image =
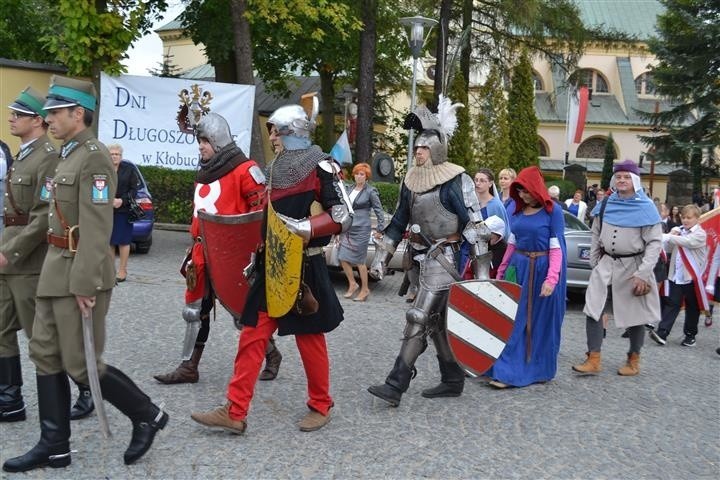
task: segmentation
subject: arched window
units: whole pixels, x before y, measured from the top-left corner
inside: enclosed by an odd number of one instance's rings
[[[543,91],[545,90],[543,85],[542,78],[537,72],[533,71],[533,79],[534,91]]]
[[[579,145],[575,157],[578,158],[603,159],[605,155],[605,150],[607,142],[607,137],[593,137],[586,140]],[[613,149],[615,153],[614,158],[618,158],[616,146],[613,144]]]
[[[570,84],[578,86],[578,87],[585,86],[592,90],[593,93],[609,93],[608,83],[601,73],[592,69],[581,69],[576,71],[570,76],[568,80]]]
[[[543,138],[539,136],[538,137],[538,146],[539,156],[542,157],[548,157],[549,155],[549,149],[547,144]]]
[[[655,87],[652,74],[650,72],[646,72],[638,76],[635,80],[635,87],[637,95],[655,95],[656,93]]]

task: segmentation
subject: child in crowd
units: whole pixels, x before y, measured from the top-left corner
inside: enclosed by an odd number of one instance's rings
[[[681,220],[682,226],[672,228],[669,233],[663,235],[663,242],[665,249],[672,258],[668,275],[669,285],[669,291],[658,328],[649,332],[650,337],[658,344],[665,345],[669,334],[678,315],[684,299],[685,309],[684,338],[681,345],[690,347],[695,346],[698,322],[701,310],[707,311],[709,308],[702,277],[707,261],[706,231],[699,225],[700,209],[696,204],[689,204],[681,209]]]

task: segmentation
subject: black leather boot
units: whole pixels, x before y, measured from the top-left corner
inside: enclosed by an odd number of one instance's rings
[[[406,391],[409,386],[410,381],[414,376],[414,370],[407,366],[400,356],[396,358],[395,364],[388,376],[384,384],[371,386],[367,389],[370,393],[387,402],[393,407],[397,407],[400,402],[402,394]]]
[[[40,441],[28,452],[21,456],[9,459],[3,464],[3,470],[10,472],[22,472],[43,467],[60,468],[68,466],[71,462],[69,443],[70,435],[70,393],[68,377],[65,372],[52,375],[37,375],[38,405],[40,421],[41,435]]]
[[[20,356],[0,357],[0,422],[12,422],[26,420],[26,415],[25,406],[21,391],[22,383]]]
[[[71,410],[70,417],[71,420],[76,420],[84,418],[88,416],[93,412],[95,407],[93,402],[90,386],[75,382],[79,391],[79,395]]]
[[[135,385],[133,381],[122,372],[113,366],[107,365],[106,371],[100,379],[103,397],[117,408],[132,421],[133,428],[132,435],[129,445],[124,454],[124,464],[130,465],[142,457],[151,448],[156,432],[164,428],[169,418],[168,414],[151,402],[150,398]]]
[[[463,390],[465,377],[464,372],[456,362],[452,361],[444,361],[439,357],[437,357],[441,374],[441,383],[435,387],[423,390],[421,395],[426,398],[451,397],[456,397],[460,396]]]

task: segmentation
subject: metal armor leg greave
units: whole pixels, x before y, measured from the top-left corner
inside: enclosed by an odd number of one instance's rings
[[[187,361],[191,359],[192,354],[201,325],[201,321],[200,317],[202,300],[199,300],[185,305],[182,312],[183,319],[186,321],[186,329],[183,343],[182,358],[183,361]]]

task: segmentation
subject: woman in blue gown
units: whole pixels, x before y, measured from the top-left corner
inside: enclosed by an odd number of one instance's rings
[[[511,195],[517,205],[511,220],[511,233],[503,262],[498,272],[498,278],[505,278],[513,272],[517,282],[522,288],[512,334],[499,358],[486,375],[492,379],[490,385],[497,388],[520,387],[553,379],[556,373],[562,326],[566,305],[566,247],[564,235],[564,222],[562,210],[548,195],[541,172],[538,167],[529,167],[522,170],[511,186]]]

